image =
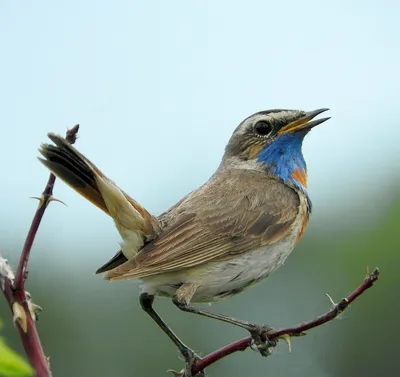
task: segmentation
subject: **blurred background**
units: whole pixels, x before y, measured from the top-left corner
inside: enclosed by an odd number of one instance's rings
[[[326,2],[314,1],[147,1],[86,2],[74,1],[2,1],[0,5],[1,84],[0,93],[1,164],[0,207],[0,252],[15,266],[37,203],[28,197],[40,195],[49,174],[37,160],[37,149],[49,131],[65,134],[66,128],[81,123],[81,133],[76,147],[152,213],[159,214],[212,175],[222,156],[224,146],[238,122],[254,112],[271,108],[297,108],[310,110],[329,106],[332,119],[306,137],[304,152],[309,167],[309,193],[313,202],[313,214],[306,236],[282,268],[262,283],[236,297],[212,305],[212,310],[279,327],[310,319],[331,308],[325,292],[338,300],[355,288],[376,265],[381,269],[381,280],[337,320],[308,333],[306,337],[293,340],[292,355],[285,344],[280,344],[271,358],[263,359],[253,351],[238,353],[209,368],[209,376],[252,376],[301,377],[398,375],[399,285],[400,166],[398,93],[400,89],[399,2],[362,0]],[[180,370],[183,364],[175,348],[138,306],[139,283],[132,281],[109,283],[92,273],[118,249],[119,236],[110,218],[58,181],[54,194],[69,205],[50,204],[32,251],[28,289],[43,310],[38,326],[46,353],[50,356],[54,377],[120,376],[125,377],[165,376],[168,368]],[[247,334],[239,329],[178,311],[168,299],[158,299],[155,306],[181,337],[202,356]],[[5,323],[1,334],[13,348],[23,353],[5,301],[0,298],[0,315]]]

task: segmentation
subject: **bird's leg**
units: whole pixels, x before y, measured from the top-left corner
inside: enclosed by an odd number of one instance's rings
[[[193,365],[200,357],[192,350],[183,343],[175,334],[163,320],[153,308],[154,296],[146,293],[140,293],[139,299],[142,309],[152,318],[161,329],[173,342],[177,347],[184,358],[187,365],[186,370],[190,371]],[[185,376],[191,376],[191,374],[185,374]]]
[[[235,318],[212,312],[192,306],[188,302],[182,295],[179,295],[179,289],[173,299],[173,303],[181,310],[187,312],[196,314],[221,321],[237,326],[241,327],[249,331],[259,352],[260,352],[262,356],[269,356],[271,353],[270,348],[276,346],[277,341],[269,341],[266,333],[274,328],[268,325],[259,325],[246,321],[240,320]]]

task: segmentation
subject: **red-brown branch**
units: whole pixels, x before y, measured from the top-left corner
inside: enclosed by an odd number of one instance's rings
[[[51,373],[48,361],[43,351],[38,333],[35,324],[29,305],[30,297],[27,296],[25,289],[25,283],[27,276],[27,268],[31,249],[43,216],[48,205],[52,199],[53,189],[56,177],[51,173],[41,197],[39,198],[39,206],[34,216],[24,244],[15,277],[10,267],[4,259],[0,257],[0,286],[15,318],[15,305],[18,304],[23,308],[25,325],[21,326],[21,321],[17,318],[16,325],[19,331],[21,340],[25,350],[28,360],[35,371],[35,377],[50,377]],[[76,141],[79,125],[77,125],[66,132],[66,139],[72,144]]]
[[[328,312],[312,320],[291,327],[273,330],[266,334],[269,340],[275,340],[286,335],[291,337],[304,335],[304,332],[311,329],[326,323],[332,320],[342,313],[348,306],[369,288],[378,280],[379,270],[376,268],[370,275],[366,277],[361,285],[338,303]],[[215,351],[197,361],[192,368],[192,374],[193,376],[202,371],[207,367],[225,357],[235,352],[244,350],[251,346],[252,342],[252,337],[247,337],[234,342]]]

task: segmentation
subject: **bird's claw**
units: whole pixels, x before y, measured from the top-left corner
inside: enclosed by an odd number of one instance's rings
[[[168,370],[168,372],[171,372],[174,376],[175,377],[205,377],[205,375],[203,371],[199,372],[195,375],[192,374],[192,370],[193,366],[200,358],[195,352],[188,348],[181,351],[183,357],[184,357],[186,364],[185,369],[182,370],[178,372],[173,370]]]
[[[268,325],[253,325],[248,329],[250,333],[253,340],[252,346],[253,350],[255,348],[262,356],[266,357],[272,355],[272,350],[277,344],[277,340],[269,340],[267,334],[270,331],[274,329]]]

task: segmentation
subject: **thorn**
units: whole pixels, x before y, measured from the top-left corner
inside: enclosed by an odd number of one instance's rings
[[[337,304],[336,304],[328,293],[325,293],[325,294],[328,298],[333,306],[334,307],[336,307]]]
[[[39,201],[39,203],[38,207],[41,208],[44,204],[45,206],[45,198],[42,194],[40,197],[30,197],[31,199],[35,199]]]
[[[67,204],[59,199],[55,198],[52,194],[48,200],[48,204],[53,201],[56,202],[58,202],[66,206],[67,207],[68,207]]]
[[[326,297],[327,296],[331,303],[333,307],[333,308],[337,310],[337,319],[338,319],[342,318],[340,316],[343,311],[348,307],[349,303],[347,299],[348,298],[343,298],[342,300],[337,303],[335,303],[329,294],[325,293]]]
[[[284,334],[279,338],[281,338],[287,343],[289,351],[290,354],[292,349],[291,346],[291,339],[290,335],[286,334]]]
[[[56,198],[52,195],[46,200],[44,195],[39,196],[41,197],[30,197],[31,199],[35,199],[39,201],[39,208],[41,208],[45,203],[46,207],[48,206],[51,201],[52,203],[52,201],[61,203],[67,207],[66,203],[62,201],[61,200]]]
[[[175,376],[173,377],[184,377],[185,375],[185,370],[181,370],[180,372],[175,371],[171,369],[169,369],[168,368],[167,373],[171,373]]]
[[[24,333],[27,333],[27,320],[25,311],[21,304],[17,302],[12,303],[13,321],[15,327],[17,321]]]
[[[40,306],[33,303],[30,293],[26,291],[25,294],[26,298],[26,302],[28,306],[28,309],[30,313],[31,317],[33,321],[37,321],[38,319],[38,312],[42,311],[43,310]]]
[[[40,306],[33,303],[28,303],[29,310],[33,321],[38,321],[39,318],[38,313],[39,312],[43,310]]]

